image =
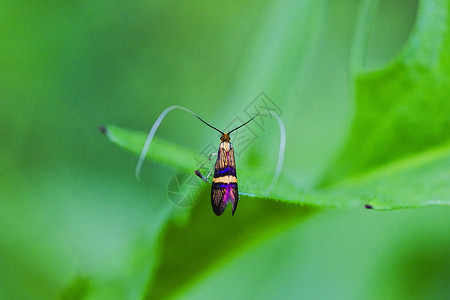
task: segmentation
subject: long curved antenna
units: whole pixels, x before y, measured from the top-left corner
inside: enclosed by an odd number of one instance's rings
[[[242,127],[251,121],[260,114],[259,113],[257,114],[251,118],[251,119],[237,127],[228,132],[228,134],[230,134],[234,131]]]
[[[198,116],[194,114],[197,118],[205,124],[213,129],[214,129],[222,134],[224,134],[222,131],[216,128],[205,121]]]
[[[265,111],[255,115],[255,117],[262,114],[269,114],[273,115],[276,119],[278,123],[280,131],[280,144],[279,151],[278,160],[274,175],[272,181],[267,190],[267,192],[270,192],[273,188],[277,182],[279,178],[281,172],[284,159],[284,153],[286,141],[286,133],[284,124],[280,117],[275,113],[272,111]]]
[[[153,125],[148,135],[139,158],[135,171],[135,175],[138,180],[140,180],[140,174],[142,167],[144,161],[155,133],[162,121],[169,112],[175,109],[180,109],[185,111],[191,114],[210,127],[222,133],[224,133],[207,123],[192,111],[184,107],[178,105],[174,105],[165,109],[159,116]]]

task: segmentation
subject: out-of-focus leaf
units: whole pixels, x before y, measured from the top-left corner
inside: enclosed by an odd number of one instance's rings
[[[65,300],[76,300],[87,299],[89,294],[91,283],[90,284],[90,279],[83,277],[80,276],[75,278],[65,290],[61,293],[60,298],[60,299]]]
[[[367,34],[358,34],[363,37],[355,41],[353,70],[356,105],[356,113],[349,138],[343,150],[323,180],[323,185],[329,184],[343,178],[366,172],[370,169],[407,156],[447,143],[450,139],[450,9],[449,0],[425,0],[420,2],[416,24],[406,46],[396,59],[387,67],[373,71],[365,71],[362,66],[364,57],[362,48],[366,47]],[[361,18],[359,28],[368,28],[367,18]],[[367,5],[368,10],[372,7]]]
[[[182,225],[172,222],[168,227],[161,242],[161,257],[157,268],[152,273],[152,280],[147,288],[147,293],[145,299],[166,299],[170,296],[181,291],[197,280],[203,275],[213,271],[228,261],[246,248],[271,237],[312,215],[317,209],[291,205],[253,197],[241,197],[240,210],[233,217],[228,211],[220,217],[220,223],[218,217],[213,214],[209,204],[209,197],[205,195],[193,211],[188,223]]]

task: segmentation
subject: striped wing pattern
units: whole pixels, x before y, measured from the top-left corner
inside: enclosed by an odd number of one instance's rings
[[[219,216],[223,213],[228,203],[232,203],[232,215],[234,215],[239,199],[234,152],[232,144],[228,141],[223,141],[219,146],[218,156],[216,161],[211,192],[211,202],[214,213]]]

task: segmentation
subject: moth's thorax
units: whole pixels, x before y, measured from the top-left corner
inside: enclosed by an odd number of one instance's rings
[[[222,143],[221,141],[219,148],[223,149],[225,152],[229,152],[231,148],[232,149],[233,148],[232,144],[228,141],[223,141]]]
[[[227,141],[230,142],[230,138],[228,134],[229,133],[223,133],[220,139],[222,143],[223,142]]]

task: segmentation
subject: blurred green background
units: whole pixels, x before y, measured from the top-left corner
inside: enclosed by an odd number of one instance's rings
[[[167,198],[167,184],[178,171],[152,162],[145,162],[143,183],[135,180],[134,169],[137,157],[109,143],[97,130],[98,125],[111,124],[146,131],[167,106],[177,104],[186,106],[219,128],[226,126],[261,92],[265,92],[282,110],[287,129],[287,145],[283,175],[300,188],[312,188],[345,141],[354,112],[349,65],[351,48],[360,1],[249,1],[245,2],[193,1],[19,1],[3,0],[0,8],[0,299],[50,299],[64,296],[99,299],[137,299],[142,295],[158,255],[158,238],[174,208]],[[219,262],[187,286],[173,292],[183,298],[257,298],[300,297],[318,299],[438,299],[450,294],[450,245],[448,209],[430,208],[390,212],[354,211],[329,211],[313,215],[304,222],[245,248],[230,260]],[[417,1],[386,1],[380,1],[365,63],[366,68],[381,67],[393,59],[408,38],[417,13]],[[156,135],[200,151],[216,134],[187,114],[175,112],[167,117]],[[249,154],[257,155],[256,161],[274,167],[277,133],[275,125]],[[204,195],[197,206],[209,206],[208,195]],[[249,207],[240,206],[237,212],[243,219]]]

